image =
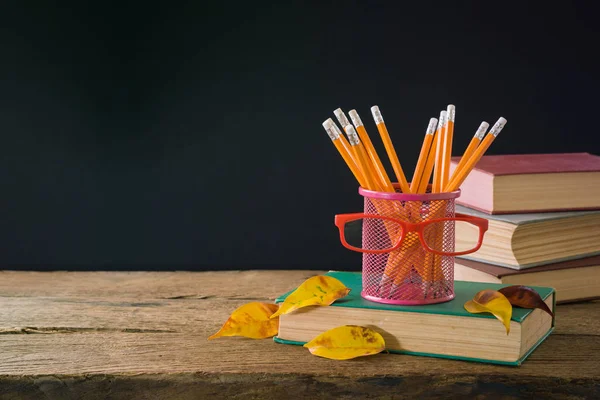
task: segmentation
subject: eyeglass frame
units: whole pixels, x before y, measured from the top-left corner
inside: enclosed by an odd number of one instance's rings
[[[349,214],[341,214],[335,215],[334,222],[338,228],[340,233],[340,240],[345,247],[353,251],[371,254],[382,254],[392,252],[401,247],[407,234],[412,232],[416,232],[423,248],[432,253],[443,256],[457,256],[474,253],[481,247],[484,235],[488,229],[489,223],[487,219],[471,216],[466,214],[456,213],[454,217],[437,218],[416,223],[411,223],[395,218],[373,214],[355,213]],[[363,218],[381,219],[391,221],[400,224],[402,231],[401,237],[393,247],[381,250],[371,250],[361,249],[350,245],[346,240],[344,232],[344,228],[345,224]],[[430,247],[426,242],[423,236],[424,230],[427,225],[438,222],[444,222],[447,221],[464,221],[476,225],[479,229],[479,235],[478,242],[475,248],[467,251],[447,253],[435,250]]]

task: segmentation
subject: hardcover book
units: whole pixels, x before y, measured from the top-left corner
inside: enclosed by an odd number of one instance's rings
[[[461,186],[461,196],[457,199],[457,203],[491,214],[600,209],[600,157],[587,153],[561,153],[553,154],[487,155],[482,157]],[[450,172],[452,174],[461,157],[452,157]]]
[[[517,270],[471,260],[455,258],[454,275],[456,280],[507,284],[512,285],[541,286],[553,287],[556,292],[556,303],[563,303],[596,299],[600,298],[600,256],[594,256],[585,258],[560,262],[522,270]]]
[[[522,269],[600,254],[600,211],[592,211],[490,215],[462,206],[456,206],[456,212],[488,219],[489,226],[481,247],[477,252],[459,257],[461,258],[484,262],[515,269]],[[477,239],[478,231],[467,224],[457,224],[455,235],[457,248],[468,245]]]
[[[351,290],[348,296],[338,300],[329,306],[309,306],[279,317],[279,334],[273,339],[279,343],[301,345],[327,330],[344,325],[360,325],[376,330],[384,337],[387,351],[397,353],[446,358],[509,365],[520,365],[531,353],[554,329],[554,318],[540,309],[526,309],[514,307],[508,336],[502,323],[489,313],[471,314],[463,308],[465,302],[472,299],[477,292],[486,289],[498,289],[507,285],[455,281],[455,298],[448,302],[429,305],[411,306],[388,305],[367,301],[361,297],[362,274],[350,272],[329,272],[328,275],[338,279]],[[555,310],[555,293],[552,288],[534,287],[551,310]],[[289,292],[276,299],[277,304],[284,301]]]

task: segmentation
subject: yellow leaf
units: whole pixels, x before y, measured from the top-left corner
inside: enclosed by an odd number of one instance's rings
[[[257,339],[266,338],[274,336],[278,333],[278,328],[279,318],[271,319],[272,314],[278,310],[278,306],[274,304],[256,302],[252,302],[244,305],[236,309],[218,332],[207,338],[212,339],[224,336],[242,336]]]
[[[351,291],[338,280],[332,277],[319,275],[308,279],[298,287],[295,291],[290,294],[280,306],[279,310],[270,317],[273,318],[290,312],[303,307],[315,305],[327,306],[331,304],[336,300],[345,296]]]
[[[385,343],[383,337],[377,332],[371,329],[359,326],[351,325],[347,325],[331,329],[319,335],[304,345],[314,355],[330,359],[341,360],[345,360],[379,353],[385,349]]]
[[[512,314],[512,305],[502,293],[494,290],[482,290],[476,294],[472,300],[468,301],[464,304],[464,308],[471,313],[477,313],[488,312],[494,315],[497,319],[501,321],[505,327],[508,335],[510,329],[510,322]]]

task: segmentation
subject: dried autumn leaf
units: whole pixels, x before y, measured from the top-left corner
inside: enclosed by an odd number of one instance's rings
[[[512,314],[512,306],[506,297],[501,293],[497,291],[487,289],[489,290],[483,290],[475,294],[474,298],[468,301],[464,304],[464,308],[471,313],[477,313],[488,312],[494,315],[497,319],[501,321],[505,327],[508,335],[510,328],[510,322]]]
[[[317,305],[326,306],[331,304],[336,300],[346,296],[351,290],[344,285],[338,280],[332,277],[319,275],[308,279],[298,287],[295,291],[290,294],[280,306],[278,311],[270,317],[274,318],[280,315],[286,314],[303,307]]]
[[[385,342],[381,334],[371,329],[364,327],[352,325],[346,325],[331,329],[319,335],[304,345],[314,355],[330,359],[341,360],[345,360],[363,356],[377,354],[385,349]]]
[[[516,306],[529,309],[538,308],[546,312],[554,318],[554,314],[536,291],[530,287],[519,285],[513,285],[502,288],[498,291],[503,294],[513,306]]]
[[[250,338],[259,339],[275,336],[278,332],[278,328],[279,318],[271,319],[271,315],[278,310],[278,306],[274,304],[256,302],[252,302],[244,305],[236,309],[218,332],[210,336],[208,339],[213,339],[224,336],[242,336]]]

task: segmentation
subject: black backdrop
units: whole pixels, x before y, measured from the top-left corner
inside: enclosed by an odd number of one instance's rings
[[[42,4],[51,2],[4,2],[0,8],[0,130],[1,140],[0,175],[0,268],[89,269],[359,268],[361,257],[342,248],[332,221],[335,213],[360,211],[362,205],[356,184],[320,125],[337,107],[357,109],[373,135],[377,135],[368,108],[379,104],[407,174],[411,176],[427,122],[450,102],[457,106],[454,154],[461,153],[482,119],[492,123],[504,115],[509,123],[487,154],[587,151],[600,154],[598,135],[598,42],[596,11],[582,3],[562,2],[560,8],[524,4],[512,8],[503,2],[341,2],[330,4],[285,1],[281,4],[183,2],[90,2],[73,6]]]

